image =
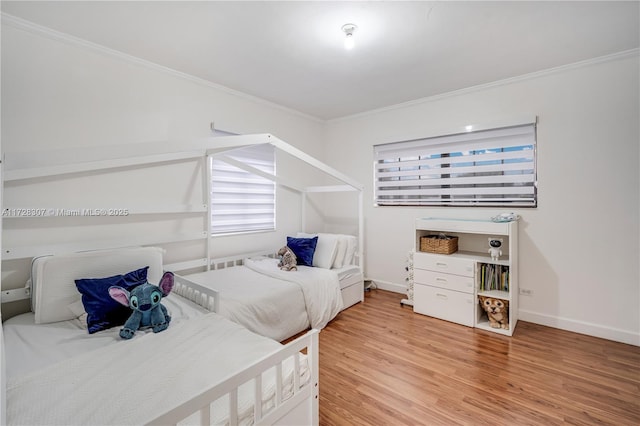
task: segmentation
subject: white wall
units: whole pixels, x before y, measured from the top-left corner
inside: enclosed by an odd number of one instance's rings
[[[272,133],[316,157],[324,158],[329,164],[365,184],[366,258],[367,275],[385,287],[403,291],[406,253],[413,245],[413,222],[418,216],[488,217],[502,210],[484,209],[376,208],[372,206],[372,144],[439,134],[472,123],[487,123],[525,115],[539,116],[538,148],[539,208],[521,210],[521,286],[533,290],[533,297],[520,297],[522,319],[640,345],[639,204],[638,55],[580,66],[444,96],[327,123],[201,81],[118,55],[39,28],[2,22],[2,147],[4,152],[27,152],[35,150],[117,145],[169,140],[177,148],[182,141],[209,135],[209,123],[213,120],[218,128],[241,133]],[[218,239],[216,256],[277,246],[285,234],[297,230],[300,222],[292,194],[279,192],[278,232]],[[307,211],[310,227],[339,232],[355,232],[355,201],[345,196],[315,198]],[[3,269],[3,288],[17,286],[26,274]],[[4,196],[15,208],[30,201],[15,187]],[[65,223],[58,231],[70,239],[83,234],[74,223]],[[33,228],[27,237],[37,242],[42,229]],[[81,187],[87,183],[65,182],[61,188]],[[15,244],[17,237],[3,235],[4,243]],[[125,185],[122,192],[135,192]],[[302,169],[291,172],[293,179]]]
[[[405,283],[405,264],[407,252],[413,247],[413,221],[420,217],[488,217],[507,209],[374,207],[372,191],[373,144],[430,136],[463,129],[466,124],[490,123],[520,116],[538,116],[538,208],[516,210],[522,217],[520,224],[520,286],[534,291],[531,297],[520,296],[520,319],[640,345],[639,204],[639,61],[636,53],[543,73],[498,84],[473,89],[330,122],[327,131],[327,161],[338,169],[346,169],[365,185],[366,249],[367,276],[386,288],[403,290]],[[339,206],[334,205],[329,211],[340,212]]]
[[[26,153],[38,150],[56,150],[57,158],[79,148],[113,147],[102,151],[140,152],[142,147],[162,146],[177,149],[192,139],[211,136],[210,122],[215,122],[216,128],[239,133],[271,133],[317,158],[323,155],[324,123],[311,117],[133,58],[45,29],[3,17],[2,34],[2,149],[8,160],[19,158],[15,153]],[[107,175],[67,177],[53,181],[43,179],[28,183],[7,183],[3,207],[119,207],[184,203],[199,203],[202,167],[195,161],[160,167],[150,167],[142,171],[126,170],[113,180]],[[3,238],[5,247],[55,244],[68,241],[88,241],[172,231],[187,233],[203,229],[203,219],[197,215],[182,217],[168,215],[97,219],[89,218],[73,218],[5,220]],[[276,250],[285,243],[285,236],[300,230],[299,196],[286,190],[278,190],[277,231],[233,237],[219,237],[214,240],[213,256],[225,256],[261,250]],[[28,276],[28,261],[6,261],[2,273],[3,289],[21,287]],[[178,247],[170,246],[166,257],[169,262],[184,261],[188,253],[203,253],[205,241]],[[321,215],[309,209],[306,217],[312,228],[322,228]],[[308,169],[295,165],[287,171],[292,178],[308,173]],[[11,315],[11,305],[3,307],[4,320]],[[42,162],[54,161],[53,156],[47,156]],[[16,302],[23,310],[27,303]],[[158,185],[149,185],[149,178]]]

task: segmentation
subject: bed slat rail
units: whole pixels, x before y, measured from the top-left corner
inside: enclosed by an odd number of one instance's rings
[[[313,329],[284,346],[277,351],[259,360],[243,371],[232,375],[215,386],[192,399],[160,415],[147,424],[152,425],[162,424],[175,425],[195,413],[199,413],[202,424],[207,424],[211,417],[210,406],[213,402],[226,395],[229,395],[229,425],[236,425],[238,421],[237,414],[238,408],[238,387],[252,380],[256,380],[253,422],[248,422],[258,425],[269,425],[278,424],[285,414],[295,412],[303,415],[294,419],[287,417],[286,424],[318,424],[318,358],[319,354],[318,345],[318,330]],[[282,363],[293,357],[296,366],[293,373],[296,384],[292,387],[292,395],[281,401],[275,398],[275,406],[265,413],[262,412],[262,374],[275,366],[280,378],[282,373]],[[301,385],[299,378],[300,372],[300,364],[299,359],[301,352],[306,350],[310,379]],[[282,395],[283,380],[277,380],[276,394]],[[302,411],[293,410],[301,404],[307,404]]]
[[[263,251],[261,252],[257,252],[246,254],[247,253],[238,255],[219,258],[215,258],[210,260],[210,267],[214,270],[223,269],[228,267],[241,266],[243,265],[245,259],[254,257],[265,256],[271,258],[278,258],[277,254],[270,251]]]
[[[236,388],[230,392],[229,405],[229,425],[238,425],[238,388]],[[205,415],[210,417],[210,411],[209,407],[205,407],[201,409],[201,413],[206,413]]]
[[[219,292],[213,289],[205,287],[182,276],[174,274],[174,285],[172,292],[197,304],[212,312],[219,312]]]
[[[276,405],[280,405],[283,399],[282,390],[282,366],[283,365],[279,364],[276,367]]]
[[[262,407],[262,386],[263,388],[262,381],[262,374],[256,376],[254,382],[254,420],[258,421],[263,418]],[[298,372],[294,370],[294,379]]]

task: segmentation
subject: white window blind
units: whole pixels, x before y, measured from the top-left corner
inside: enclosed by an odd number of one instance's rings
[[[375,189],[375,201],[376,205],[455,206],[512,206],[535,207],[537,203],[536,174],[536,128],[534,123],[523,125],[379,145],[374,145]]]
[[[224,157],[211,157],[211,216],[212,234],[222,234],[242,232],[275,230],[275,183],[271,180],[236,166],[224,161]],[[274,147],[269,144],[263,144],[232,151],[224,155],[245,165],[273,175],[275,171],[275,154]]]

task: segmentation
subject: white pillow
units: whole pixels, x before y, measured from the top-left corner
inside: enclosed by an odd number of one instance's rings
[[[347,247],[344,261],[343,266],[345,266],[354,264],[354,257],[356,252],[358,239],[355,236],[345,235],[347,243]]]
[[[77,318],[77,310],[73,309],[74,303],[81,300],[81,295],[75,284],[75,279],[108,277],[119,274],[124,274],[142,267],[149,266],[147,277],[150,282],[159,282],[163,272],[162,249],[151,247],[104,250],[42,257],[34,259],[32,266],[32,309],[35,314],[35,323],[40,324],[68,320]]]
[[[338,237],[333,234],[326,234],[322,233],[314,234],[298,233],[296,237],[303,238],[313,238],[314,236],[318,236],[317,243],[312,262],[312,266],[327,269],[331,268],[336,257],[338,245]]]
[[[333,263],[332,268],[342,268],[344,264],[345,257],[347,248],[347,241],[346,236],[342,235],[338,235],[338,243],[337,252]]]

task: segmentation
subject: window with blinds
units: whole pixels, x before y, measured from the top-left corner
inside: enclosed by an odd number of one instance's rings
[[[535,207],[537,203],[536,172],[536,128],[534,123],[530,124],[378,145],[374,146],[375,203],[379,205],[438,206],[506,206]]]
[[[275,202],[276,198],[274,181],[251,172],[251,168],[274,175],[275,173],[275,151],[273,146],[269,144],[262,144],[226,153],[221,157],[212,157],[210,161],[211,173],[211,224],[212,234],[222,234],[271,230],[275,230]],[[233,165],[228,161],[224,161],[225,157],[245,165],[245,169]]]

